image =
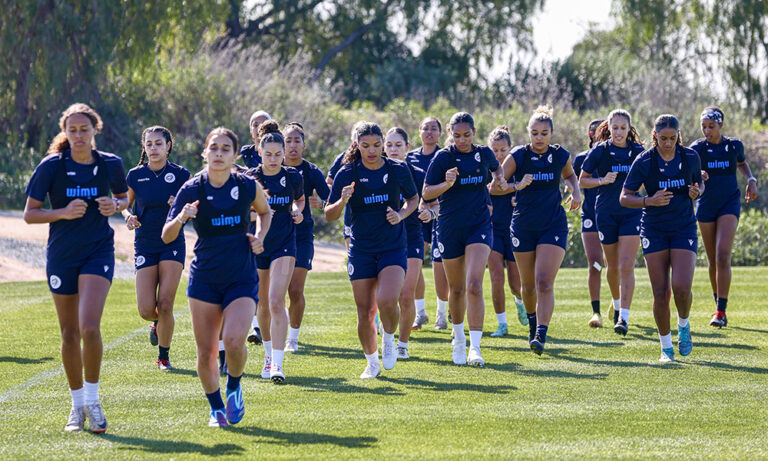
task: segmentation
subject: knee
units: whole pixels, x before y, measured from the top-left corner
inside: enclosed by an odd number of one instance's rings
[[[149,321],[153,321],[157,319],[156,310],[160,311],[160,306],[158,302],[158,305],[148,305],[150,304],[143,305],[139,305],[139,313],[141,317],[145,320]]]
[[[173,300],[169,299],[165,297],[161,297],[158,301],[157,306],[158,313],[162,314],[167,313],[172,313],[173,309]]]
[[[549,292],[553,291],[553,280],[551,280],[545,276],[540,274],[536,274],[536,289],[540,292],[544,293],[545,292]]]
[[[284,298],[277,296],[270,295],[269,300],[269,309],[272,315],[279,314],[285,310],[285,302]]]
[[[669,289],[669,287],[665,284],[663,284],[665,285],[652,287],[652,293],[655,300],[666,300],[668,295]]]
[[[62,327],[61,330],[62,344],[67,346],[78,345],[80,344],[80,330],[77,328],[66,327]]]
[[[686,283],[677,282],[673,282],[671,287],[673,293],[676,298],[690,296],[691,292],[691,286]]]
[[[731,260],[731,255],[726,252],[722,252],[718,251],[716,257],[716,265],[718,269],[729,269]]]
[[[461,286],[450,286],[449,289],[451,295],[456,296],[464,296],[466,291],[466,287],[463,285],[459,285]]]
[[[632,274],[634,270],[634,259],[626,257],[627,258],[621,258],[619,262],[619,272],[623,274]]]
[[[536,287],[536,283],[526,282],[522,282],[521,284],[521,288],[522,292],[524,292],[528,293],[535,292]]]
[[[245,341],[245,337],[231,333],[228,333],[223,336],[224,345],[226,350],[234,350],[240,347],[244,347]]]
[[[298,287],[289,287],[288,293],[290,299],[295,301],[299,300],[303,298],[303,290]]]
[[[412,291],[408,291],[404,289],[401,293],[399,298],[399,302],[401,306],[401,307],[406,306],[410,306],[414,304],[415,302],[415,296],[413,292]]]
[[[503,272],[500,273],[496,272],[492,272],[490,275],[490,280],[492,285],[496,286],[500,285],[503,286],[505,281],[504,274]]]
[[[467,287],[468,294],[472,296],[482,296],[483,292],[482,281],[478,279],[473,279],[468,282]],[[503,284],[503,278],[502,281]]]
[[[80,335],[84,342],[88,342],[99,341],[101,338],[100,329],[98,324],[92,324],[88,323],[90,324],[81,325],[80,330]]]

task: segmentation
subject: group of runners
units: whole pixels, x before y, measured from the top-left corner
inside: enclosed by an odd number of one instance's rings
[[[197,236],[186,289],[197,348],[197,371],[210,406],[209,426],[220,427],[240,422],[245,412],[241,380],[246,365],[248,340],[265,346],[261,377],[283,383],[285,352],[299,350],[299,333],[305,308],[304,287],[314,257],[313,208],[321,210],[328,221],[343,219],[348,273],[357,310],[357,331],[366,361],[361,378],[374,378],[408,357],[411,332],[429,325],[422,267],[425,256],[431,257],[437,301],[434,329],[452,329],[452,359],[455,364],[483,367],[481,344],[484,315],[483,277],[488,266],[498,327],[490,336],[507,336],[505,280],[513,295],[518,322],[529,327],[528,343],[534,354],[543,354],[555,304],[554,282],[569,240],[566,210],[582,209],[582,237],[589,266],[589,290],[593,312],[588,326],[601,328],[600,275],[605,267],[613,303],[613,329],[626,336],[635,282],[634,266],[638,248],[642,249],[653,292],[653,311],[660,339],[662,363],[675,360],[670,327],[670,297],[674,295],[678,328],[678,353],[688,355],[692,349],[689,319],[697,244],[697,220],[706,251],[716,311],[710,325],[725,327],[730,281],[730,255],[741,206],[736,170],[747,177],[746,201],[757,198],[756,184],[739,140],[723,136],[724,114],[718,107],[705,108],[700,117],[703,138],[684,148],[677,117],[666,114],[655,119],[651,146],[643,146],[628,111],[616,110],[589,125],[589,149],[572,159],[568,150],[552,142],[555,126],[551,108],[537,107],[527,125],[530,142],[516,147],[506,126],[495,127],[484,146],[478,139],[473,117],[464,111],[453,115],[447,125],[446,148],[439,145],[444,129],[438,118],[426,117],[419,125],[420,148],[412,150],[407,132],[398,126],[385,131],[373,122],[359,122],[351,129],[351,146],[338,156],[327,175],[305,158],[305,128],[295,121],[281,126],[262,110],[248,120],[253,144],[240,147],[237,135],[228,128],[214,128],[206,137],[202,152],[204,168],[195,175],[171,161],[175,141],[169,129],[153,125],[142,132],[140,162],[126,174],[120,157],[96,149],[94,138],[104,126],[100,116],[85,103],[67,107],[59,121],[60,130],[29,181],[24,218],[29,223],[50,223],[46,270],[61,329],[63,363],[73,400],[66,431],[81,431],[87,419],[92,432],[104,432],[108,424],[98,396],[102,353],[101,318],[114,269],[113,231],[107,217],[122,212],[127,228],[135,232],[136,297],[140,316],[150,323],[150,342],[158,348],[157,367],[172,370],[169,356],[174,326],[173,305],[187,255],[183,227],[191,221]],[[221,373],[227,375],[224,399],[220,390]],[[563,183],[568,196],[563,207]]]

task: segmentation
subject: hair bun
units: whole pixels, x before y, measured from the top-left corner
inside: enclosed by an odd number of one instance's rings
[[[553,117],[553,109],[551,106],[547,105],[540,105],[533,111],[534,115],[537,114],[543,114],[551,118]]]
[[[259,127],[258,134],[260,138],[267,134],[271,133],[275,133],[282,134],[279,128],[279,124],[273,120],[265,120]]]
[[[509,133],[509,128],[505,125],[500,125],[493,129],[495,130],[492,131],[503,131]]]

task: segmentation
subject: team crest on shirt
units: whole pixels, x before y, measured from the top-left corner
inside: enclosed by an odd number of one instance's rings
[[[387,184],[388,180],[388,175],[386,172],[383,177],[383,183],[386,184]]]
[[[552,163],[553,159],[553,157],[551,153],[550,153],[547,158],[548,163]]]
[[[98,171],[98,165],[95,165],[93,171],[93,175],[96,176]]]
[[[479,162],[481,161],[481,157],[479,152],[476,152],[474,156],[475,161]]]
[[[231,197],[236,200],[240,199],[239,198],[239,188],[238,186],[234,186],[231,190],[230,193]]]
[[[286,187],[286,178],[284,175],[280,180],[280,184],[282,187]]]
[[[650,243],[648,239],[647,238],[643,238],[642,241],[642,245],[644,249],[647,249],[649,247]]]
[[[145,264],[146,260],[144,256],[142,255],[140,255],[136,257],[136,266],[141,266]]]
[[[352,263],[348,263],[347,269],[348,271],[349,276],[352,276],[354,272],[354,267]]]
[[[55,275],[51,275],[49,281],[50,285],[52,289],[57,289],[61,286],[62,282],[60,278],[59,277]]]
[[[170,184],[174,182],[176,178],[174,174],[175,173],[169,172],[164,177],[165,182]]]
[[[591,219],[585,219],[583,225],[584,223],[584,227],[588,229],[592,227],[593,225],[593,223]]]

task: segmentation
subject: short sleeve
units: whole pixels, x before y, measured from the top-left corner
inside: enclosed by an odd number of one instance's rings
[[[602,144],[598,144],[598,145],[589,150],[586,155],[583,161],[581,168],[582,171],[594,176],[601,159],[602,154],[604,149],[603,150]]]
[[[483,146],[482,150],[482,154],[486,161],[488,166],[489,171],[492,172],[498,169],[500,165],[493,152],[493,150],[486,146]]]
[[[110,180],[110,188],[114,194],[121,194],[127,192],[128,188],[126,181],[126,176],[122,159],[118,157],[113,157],[107,161],[107,168],[109,172]]]
[[[649,168],[648,155],[643,156],[638,156],[631,166],[623,187],[630,191],[638,191],[645,182],[648,176]]]
[[[126,185],[132,189],[136,190],[136,181],[135,183],[136,173],[134,168],[127,173],[126,180]]]
[[[351,176],[348,169],[341,168],[335,176],[330,191],[330,195],[328,201],[329,203],[333,203],[337,202],[340,198],[342,189],[351,183]]]
[[[738,163],[742,163],[746,161],[746,157],[743,143],[740,140],[736,139],[732,141],[732,144],[736,152],[736,159]]]
[[[194,202],[197,198],[197,185],[194,180],[189,180],[180,189],[175,197],[165,222],[169,222],[172,220],[181,212],[186,204]],[[255,186],[254,188],[254,194],[255,192]]]
[[[304,181],[302,175],[297,171],[295,170],[290,172],[290,174],[294,195],[293,199],[297,200],[304,195]]]
[[[701,185],[702,184],[701,163],[700,158],[697,152],[691,150],[687,152],[689,165],[691,169],[693,178],[693,182],[697,183]]]
[[[315,167],[311,167],[309,171],[309,181],[313,188],[317,193],[319,197],[323,200],[327,200],[329,196],[330,190],[325,179],[325,177],[322,173],[319,168]]]
[[[328,177],[334,180],[342,165],[343,158],[346,152],[343,152],[337,156],[334,161],[330,168],[328,173]]]
[[[437,153],[427,169],[425,180],[425,185],[436,185],[445,181],[445,175],[446,171],[445,164],[446,155]]]
[[[395,165],[395,166],[399,181],[402,195],[407,198],[410,198],[417,195],[418,193],[412,176],[410,170],[405,163],[399,163]]]
[[[586,153],[582,153],[575,156],[573,162],[572,161],[572,166],[577,177],[580,176],[582,169],[582,165],[586,156]]]
[[[26,195],[41,202],[45,201],[46,197],[52,186],[57,160],[44,159],[35,169],[25,191]]]

